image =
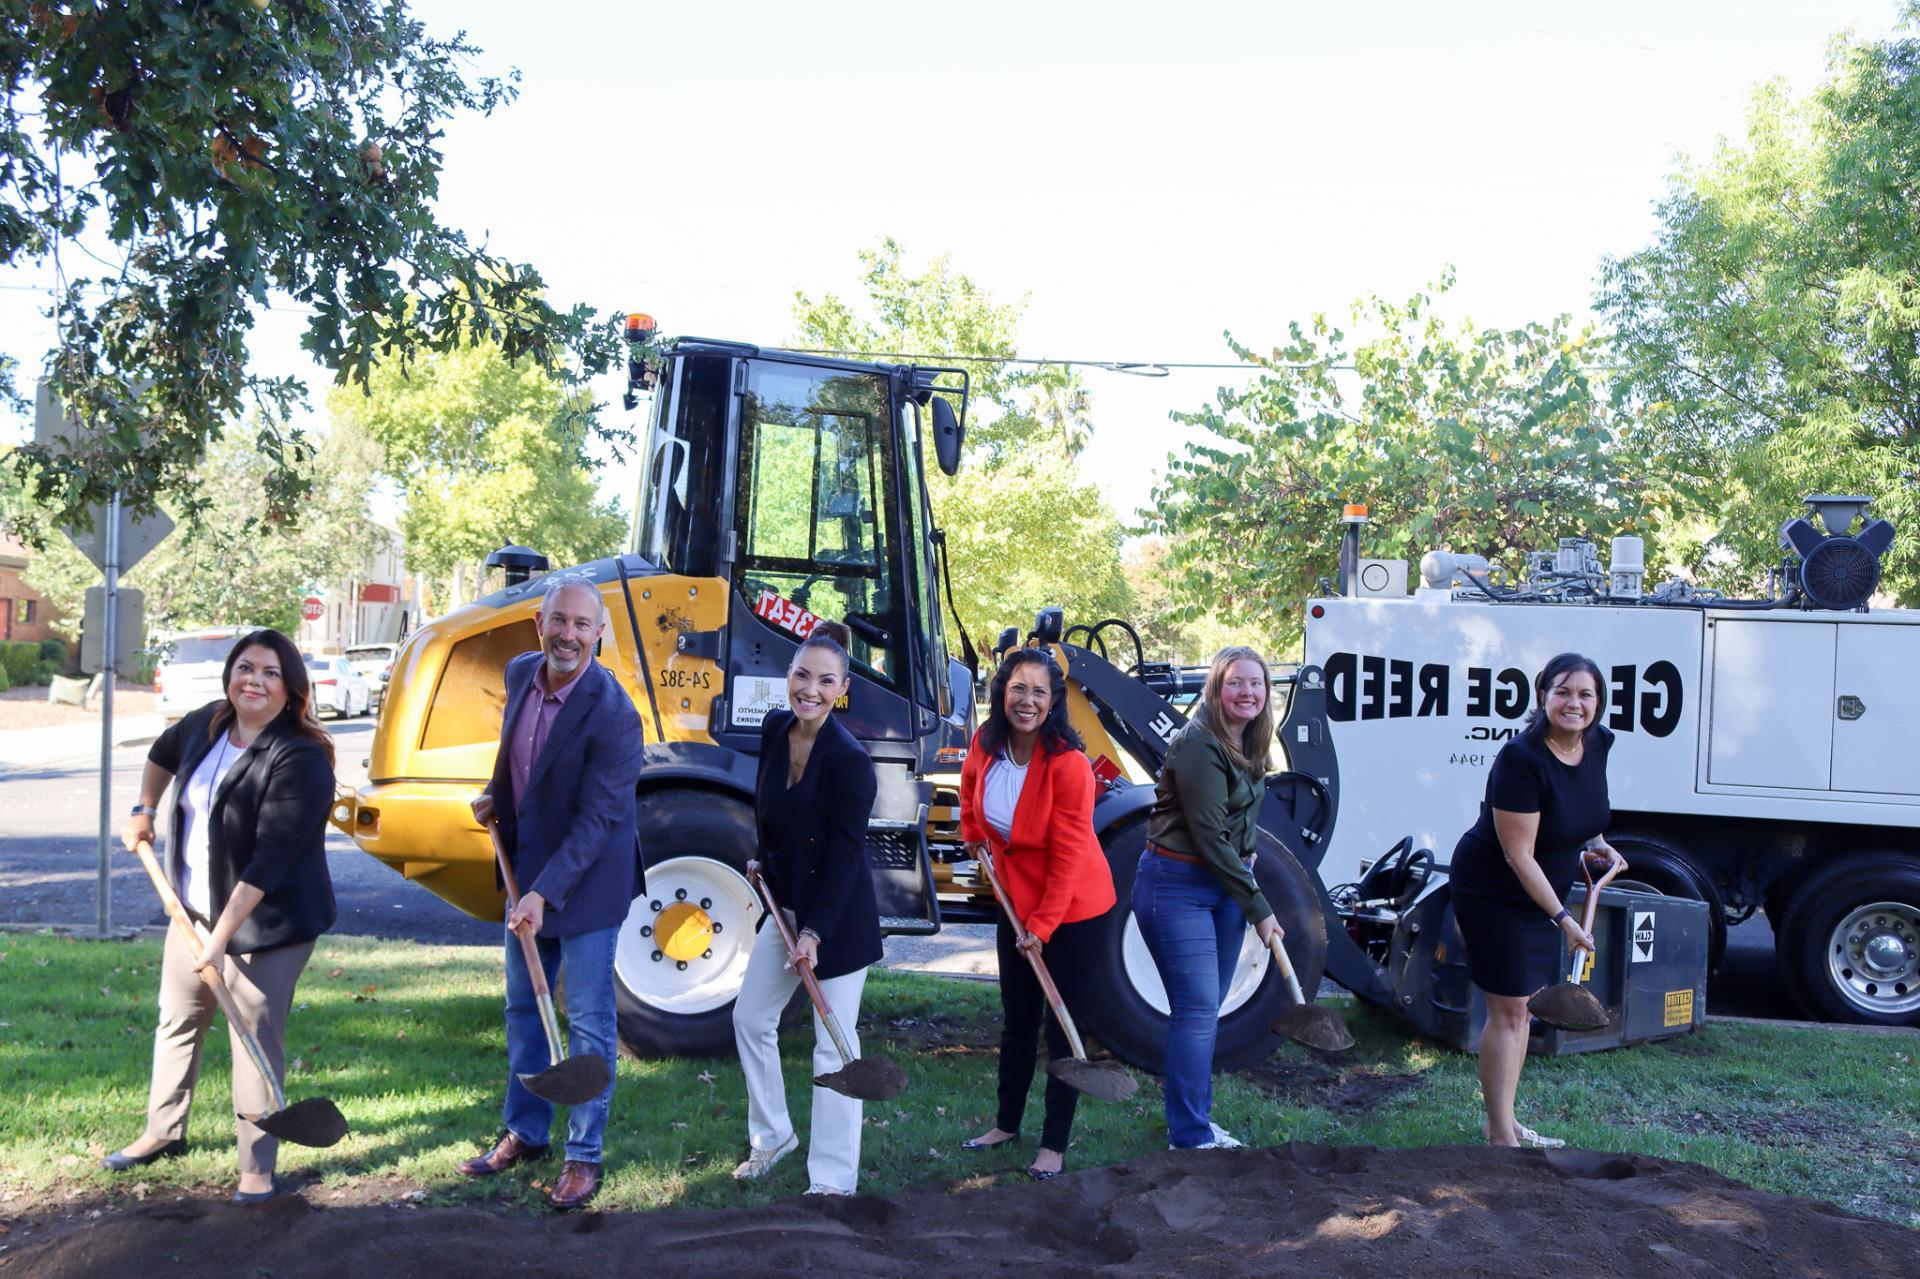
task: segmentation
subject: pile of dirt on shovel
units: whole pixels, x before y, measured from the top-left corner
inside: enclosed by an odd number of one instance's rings
[[[185,1200],[107,1213],[79,1232],[19,1246],[0,1257],[0,1276],[194,1275],[252,1277],[566,1275],[714,1276],[830,1272],[836,1276],[1307,1275],[1539,1275],[1615,1276],[1912,1275],[1920,1271],[1920,1231],[1847,1215],[1827,1204],[1752,1190],[1697,1166],[1635,1156],[1457,1147],[1397,1151],[1298,1145],[1263,1150],[1164,1153],[1043,1183],[921,1188],[889,1198],[799,1199],[750,1208],[528,1217],[480,1208],[313,1207],[297,1195],[254,1208]]]

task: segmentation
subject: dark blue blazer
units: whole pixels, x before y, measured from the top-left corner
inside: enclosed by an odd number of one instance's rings
[[[757,812],[762,860],[786,859],[791,900],[778,903],[796,916],[796,931],[810,927],[820,936],[816,974],[821,980],[848,974],[877,962],[883,953],[872,875],[866,849],[866,834],[878,785],[871,756],[834,715],[829,714],[810,755],[803,803],[779,805],[780,822],[769,821],[773,801],[786,787],[789,758],[787,733],[795,718],[789,710],[770,711],[763,724],[757,776]]]
[[[526,796],[514,795],[508,741],[544,655],[535,651],[515,657],[507,666],[505,712],[492,780],[485,790],[494,800],[501,841],[522,893],[539,892],[546,904],[541,936],[566,937],[616,926],[626,919],[632,899],[645,888],[637,832],[636,792],[643,752],[642,724],[629,695],[598,661],[591,661],[567,697],[530,772]]]

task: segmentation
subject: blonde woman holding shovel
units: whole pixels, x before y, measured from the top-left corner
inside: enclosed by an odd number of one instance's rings
[[[309,678],[300,652],[287,636],[261,629],[240,638],[230,652],[222,676],[223,697],[189,714],[164,732],[150,749],[137,804],[121,835],[128,849],[153,842],[156,816],[165,811],[170,821],[163,871],[194,923],[209,930],[197,960],[181,926],[169,927],[165,946],[146,1129],[139,1139],[101,1161],[108,1170],[124,1171],[183,1153],[203,1041],[216,1004],[200,970],[222,974],[238,1012],[247,1020],[278,1081],[283,1074],[285,1030],[295,987],[318,937],[334,924],[337,911],[324,850],[326,817],[334,795],[333,742],[313,713]],[[278,1141],[245,1118],[236,1123],[240,1175],[235,1202],[260,1202],[274,1196]],[[275,1107],[271,1088],[243,1050],[242,1028],[231,1026],[235,1109],[257,1117]],[[172,803],[160,808],[170,785]]]
[[[875,768],[863,745],[831,715],[833,706],[848,691],[848,627],[822,621],[796,651],[787,675],[788,710],[773,710],[763,722],[756,791],[760,854],[750,870],[786,917],[787,929],[769,917],[761,920],[734,1013],[734,1029],[748,1094],[749,1155],[732,1173],[737,1180],[757,1180],[798,1147],[787,1104],[779,1057],[778,1020],[802,978],[795,965],[808,964],[854,1058],[859,1058],[856,1024],[867,968],[883,956],[875,895],[865,845],[877,788]],[[812,1091],[808,1163],[809,1194],[850,1195],[857,1189],[863,1104],[856,1098],[817,1084]],[[832,1075],[846,1067],[825,1020],[815,1011],[814,1077]],[[797,938],[791,954],[782,934],[787,931]]]
[[[1248,923],[1266,945],[1282,935],[1279,925],[1253,874],[1259,815],[1274,730],[1266,662],[1251,648],[1231,646],[1215,656],[1193,715],[1171,742],[1149,818],[1147,845],[1138,862],[1131,901],[1138,925],[1167,991],[1170,1011],[1164,1070],[1165,1111],[1171,1148],[1220,1149],[1243,1144],[1211,1120],[1211,1070],[1221,1003],[1229,990]]]
[[[1515,1096],[1530,1037],[1529,996],[1552,979],[1557,954],[1594,950],[1594,940],[1563,904],[1587,849],[1624,869],[1625,859],[1601,837],[1611,817],[1606,772],[1613,734],[1599,723],[1605,687],[1599,668],[1590,658],[1567,652],[1551,659],[1535,678],[1536,704],[1521,732],[1504,744],[1492,763],[1477,823],[1459,839],[1451,860],[1450,891],[1456,920],[1466,947],[1470,980],[1483,992],[1489,1015],[1478,1048],[1488,1144],[1499,1146],[1559,1147],[1565,1141],[1541,1135],[1514,1119]]]
[[[1043,1020],[1050,1061],[1073,1055],[1059,1021],[1047,1015],[1041,984],[1023,952],[1042,955],[1071,1018],[1078,1021],[1098,955],[1100,920],[1116,902],[1112,877],[1091,822],[1096,783],[1081,740],[1067,720],[1065,677],[1051,655],[1036,648],[1010,653],[992,679],[987,720],[976,733],[963,765],[960,792],[960,831],[975,859],[990,855],[1023,928],[1018,934],[1003,912],[996,931],[1003,1021],[998,1067],[998,1104],[994,1128],[962,1144],[968,1150],[985,1150],[1017,1140],[1032,1078]],[[1067,1081],[1048,1075],[1041,1144],[1027,1173],[1036,1180],[1051,1179],[1062,1170],[1079,1094]]]

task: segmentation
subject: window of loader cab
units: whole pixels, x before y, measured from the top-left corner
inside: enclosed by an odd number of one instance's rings
[[[756,361],[751,364],[742,415],[738,503],[740,542],[737,583],[747,605],[777,628],[796,635],[811,625],[804,613],[831,620],[866,622],[867,628],[855,626],[851,654],[856,668],[869,677],[897,685],[903,664],[903,617],[893,554],[899,538],[887,386],[875,376]]]
[[[539,647],[537,631],[532,620],[523,620],[460,640],[452,647],[436,687],[422,733],[421,749],[433,749],[499,740],[504,713],[505,695],[504,670],[511,658]]]
[[[669,572],[707,578],[717,573],[719,478],[724,466],[730,359],[717,356],[690,356],[668,362],[653,392],[653,410],[644,448],[642,478],[636,504],[634,550],[649,562]]]

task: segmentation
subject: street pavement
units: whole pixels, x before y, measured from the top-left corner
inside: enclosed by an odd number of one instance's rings
[[[91,744],[50,734],[41,752],[14,744],[0,752],[0,924],[94,925],[97,911],[98,730]],[[500,925],[472,919],[359,851],[347,837],[329,831],[326,845],[340,912],[336,932],[445,944],[498,945]],[[1763,917],[1732,929],[1727,958],[1708,1000],[1709,1013],[1774,1019],[1800,1016],[1778,987],[1771,931]],[[147,744],[137,741],[114,750],[112,813],[116,835],[109,855],[112,926],[119,928],[161,925],[165,918],[138,862],[118,848],[117,831],[121,818],[135,802]],[[909,970],[992,978],[998,975],[992,928],[988,925],[957,925],[929,938],[889,938],[885,964]],[[374,722],[371,717],[328,724],[335,738],[338,780],[349,787],[363,783]]]

